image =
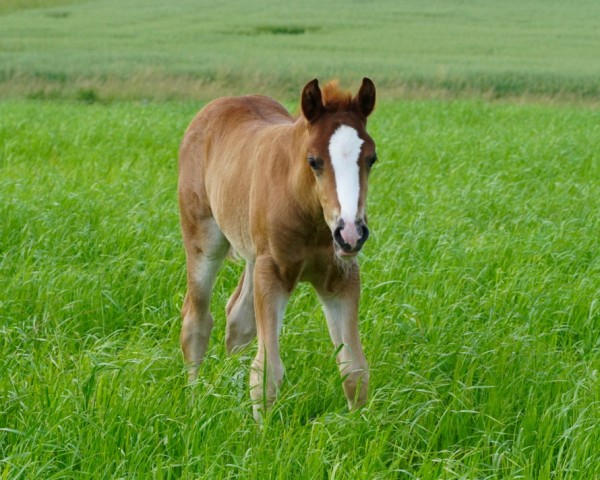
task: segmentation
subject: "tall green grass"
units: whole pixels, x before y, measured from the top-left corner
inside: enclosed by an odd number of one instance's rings
[[[511,0],[501,2],[421,0],[366,2],[333,0],[292,3],[269,0],[216,2],[140,0],[90,0],[55,6],[63,0],[48,0],[48,8],[20,10],[0,17],[0,96],[76,97],[81,90],[94,90],[100,98],[209,98],[218,93],[276,92],[280,95],[296,95],[298,79],[338,77],[350,83],[368,75],[391,95],[424,91],[483,94],[499,97],[530,94],[596,99],[600,93],[597,80],[600,75],[598,25],[600,21],[600,3],[592,0],[569,1]],[[9,0],[9,5],[21,4],[23,0]]]
[[[226,263],[212,298],[216,324],[198,384],[187,385],[178,344],[179,312],[184,292],[184,257],[180,239],[176,201],[176,158],[179,139],[199,105],[126,103],[100,104],[15,101],[0,103],[0,475],[4,478],[525,478],[584,479],[600,477],[600,262],[599,258],[600,164],[600,119],[598,111],[582,108],[494,105],[474,101],[381,103],[369,127],[379,146],[380,161],[372,171],[369,205],[372,236],[362,253],[363,281],[361,332],[373,373],[369,405],[357,414],[347,412],[324,319],[310,288],[302,286],[291,299],[282,334],[282,354],[287,373],[280,399],[262,430],[253,422],[247,384],[249,361],[256,346],[228,359],[224,346],[224,308],[242,266]]]

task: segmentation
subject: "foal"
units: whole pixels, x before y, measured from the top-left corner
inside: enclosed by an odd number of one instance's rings
[[[185,361],[189,364],[189,380],[194,381],[206,351],[213,322],[209,307],[216,274],[231,247],[246,261],[245,269],[226,307],[227,324],[226,345],[229,353],[247,344],[258,335],[258,349],[250,374],[250,391],[255,419],[260,422],[262,412],[273,403],[284,374],[279,348],[279,336],[287,300],[299,281],[308,281],[313,285],[322,303],[332,341],[338,350],[337,361],[349,407],[356,408],[366,403],[369,374],[358,331],[358,308],[360,292],[359,266],[355,257],[369,236],[365,215],[368,173],[376,159],[375,144],[366,131],[366,120],[374,108],[376,93],[373,81],[365,77],[356,96],[339,90],[336,83],[330,83],[321,90],[316,79],[305,85],[301,97],[301,115],[295,119],[276,100],[261,96],[217,98],[202,109],[189,126],[181,144],[179,159],[179,201],[182,231],[187,261],[187,293],[182,310],[183,323],[180,340]]]

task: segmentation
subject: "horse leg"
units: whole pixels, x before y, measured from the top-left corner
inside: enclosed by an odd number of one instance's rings
[[[368,390],[369,376],[368,366],[363,352],[358,329],[358,310],[360,291],[360,280],[357,266],[345,274],[345,278],[337,284],[339,289],[335,292],[328,291],[325,287],[317,288],[318,295],[322,303],[332,341],[337,351],[337,362],[340,373],[343,379],[343,387],[349,406],[351,410],[361,407],[366,403]]]
[[[254,289],[253,285],[254,265],[248,261],[235,291],[229,300],[226,307],[227,324],[226,339],[226,345],[228,353],[231,353],[242,348],[252,341],[256,334],[256,325],[254,307]]]
[[[252,364],[250,376],[250,393],[253,404],[254,419],[259,423],[262,419],[262,414],[273,404],[283,379],[284,369],[279,352],[279,336],[290,289],[286,288],[279,277],[276,265],[268,258],[259,257],[256,262],[254,272],[254,302],[258,342],[258,348],[256,356]]]
[[[193,232],[199,232],[194,236],[184,234],[184,244],[186,249],[187,263],[187,292],[182,310],[183,323],[180,337],[180,341],[184,359],[188,367],[188,377],[191,382],[197,378],[199,366],[205,356],[213,323],[213,319],[209,309],[212,291],[217,273],[228,251],[229,245],[213,218],[199,220]]]

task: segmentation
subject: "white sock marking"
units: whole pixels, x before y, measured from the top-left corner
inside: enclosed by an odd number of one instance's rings
[[[357,131],[353,128],[346,125],[341,125],[330,138],[329,147],[330,158],[333,166],[338,198],[341,210],[340,215],[345,222],[355,222],[358,209],[358,205],[360,186],[358,161],[362,145],[364,142],[358,135]]]

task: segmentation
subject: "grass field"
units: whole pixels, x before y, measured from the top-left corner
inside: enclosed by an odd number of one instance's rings
[[[146,478],[349,479],[600,479],[600,82],[600,2],[527,0],[495,2],[426,0],[366,2],[215,2],[139,0],[2,0],[0,8],[0,479]],[[287,373],[279,400],[261,430],[252,418],[248,387],[249,364],[257,346],[228,358],[224,347],[225,305],[243,266],[227,262],[214,289],[213,310],[216,325],[198,383],[188,386],[178,341],[185,275],[176,198],[177,149],[185,128],[204,101],[217,94],[253,91],[279,97],[295,109],[300,88],[313,77],[339,79],[355,88],[365,74],[376,80],[381,99],[369,126],[381,158],[372,171],[369,203],[370,239],[361,255],[363,281],[360,328],[371,371],[371,395],[366,409],[348,414],[324,318],[310,288],[301,285],[289,304],[282,333],[282,356]]]
[[[242,266],[228,263],[219,278],[213,301],[216,326],[199,384],[187,386],[178,345],[179,311],[184,291],[184,264],[176,205],[176,152],[182,133],[198,106],[191,103],[114,103],[109,105],[26,101],[0,102],[0,347],[0,477],[5,478],[517,478],[587,479],[600,477],[600,368],[599,303],[600,115],[597,110],[571,107],[493,105],[474,100],[382,102],[373,117],[370,131],[379,143],[380,160],[373,172],[370,199],[370,219],[373,235],[362,256],[364,278],[361,331],[372,372],[372,393],[367,408],[353,415],[347,412],[324,319],[309,288],[300,288],[289,305],[282,337],[282,355],[287,371],[281,398],[262,431],[252,419],[247,383],[249,361],[255,347],[233,358],[226,357],[224,345],[224,307]]]
[[[386,0],[375,2],[310,0],[294,3],[269,0],[214,2],[191,0],[162,1],[156,0],[4,0],[0,9],[0,96],[23,97],[152,98],[163,99],[209,98],[218,93],[237,93],[259,90],[296,99],[299,79],[339,77],[351,83],[368,73],[389,97],[409,94],[466,95],[483,93],[489,96],[539,95],[597,99],[599,95],[600,3],[594,0],[505,0],[499,2],[428,0]],[[27,8],[45,3],[49,8]]]

